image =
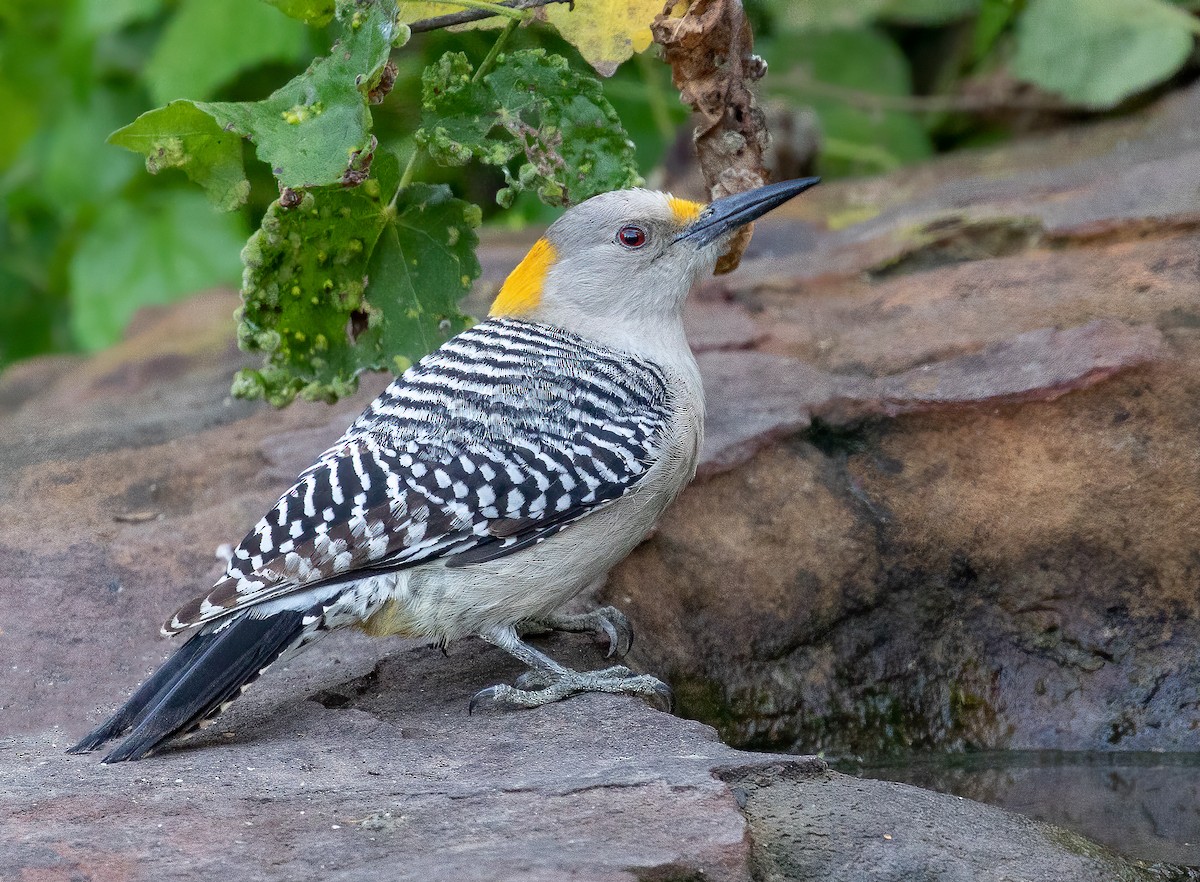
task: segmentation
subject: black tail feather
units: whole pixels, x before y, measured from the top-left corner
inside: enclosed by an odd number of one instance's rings
[[[173,654],[140,686],[121,708],[102,724],[82,738],[79,742],[66,751],[71,754],[86,753],[94,750],[106,742],[127,732],[135,723],[139,715],[148,707],[155,697],[170,688],[194,660],[215,638],[214,634],[196,633]]]
[[[71,748],[70,752],[88,751],[132,728],[132,732],[102,762],[109,763],[141,759],[171,738],[189,731],[216,715],[267,667],[304,636],[306,611],[284,610],[263,618],[244,615],[215,632],[196,634],[168,660],[111,718]]]

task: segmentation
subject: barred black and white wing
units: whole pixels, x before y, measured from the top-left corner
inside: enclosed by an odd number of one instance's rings
[[[576,335],[547,326],[511,319],[490,319],[454,338],[397,379],[280,499],[235,550],[226,574],[208,594],[183,607],[163,629],[169,633],[230,615],[234,611],[325,582],[442,559],[450,566],[464,566],[497,558],[534,544],[634,489],[660,455],[670,410],[670,391],[665,375],[649,361],[595,345]]]

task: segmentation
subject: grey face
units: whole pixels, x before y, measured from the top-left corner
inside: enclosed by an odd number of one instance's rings
[[[693,283],[710,273],[735,230],[816,183],[816,178],[779,183],[722,199],[706,207],[657,192],[637,189],[604,193],[570,209],[550,227],[545,236],[555,250],[555,259],[547,275],[539,313],[548,321],[566,322],[570,315],[586,316],[596,321],[654,320],[677,315]]]
[[[612,262],[613,267],[647,266],[663,257],[690,219],[672,208],[672,198],[656,192],[644,190],[622,190],[599,195],[573,208],[548,229],[547,237],[556,248],[560,257],[592,252],[595,258]],[[677,205],[691,204],[676,200]]]
[[[710,272],[719,252],[719,242],[699,247],[674,241],[702,208],[649,190],[621,190],[599,195],[569,210],[550,227],[545,236],[555,250],[555,260],[548,273],[539,312],[551,323],[569,322],[569,314],[587,316],[591,322],[656,321],[677,313],[691,285],[703,273]]]

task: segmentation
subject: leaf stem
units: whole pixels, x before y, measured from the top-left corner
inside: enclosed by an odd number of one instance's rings
[[[512,19],[507,22],[488,53],[473,75],[471,82],[476,83],[493,68],[503,46],[522,20]]]
[[[408,161],[403,171],[396,190],[391,199],[389,205],[390,208],[394,209],[397,203],[400,193],[411,184],[417,162],[418,157],[421,152],[421,148],[419,144],[414,143],[413,148]]]
[[[488,54],[473,75],[472,82],[476,82],[493,68],[502,48],[516,28],[520,24],[527,18],[527,13],[521,12],[506,23],[495,41]],[[414,143],[412,152],[403,171],[395,193],[388,206],[394,209],[401,191],[411,184],[418,158],[421,152],[421,148],[419,144]],[[482,0],[471,0],[471,2],[482,2]],[[494,4],[486,4],[482,5],[490,6]],[[464,0],[455,0],[456,3]]]

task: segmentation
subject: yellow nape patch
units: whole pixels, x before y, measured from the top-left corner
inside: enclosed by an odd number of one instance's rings
[[[669,205],[676,219],[682,226],[690,223],[696,219],[705,207],[703,204],[679,198],[670,195],[668,198]]]
[[[525,314],[536,308],[541,301],[545,278],[556,257],[555,249],[548,240],[542,238],[537,241],[526,256],[507,278],[495,300],[490,311],[490,316],[511,316]]]

